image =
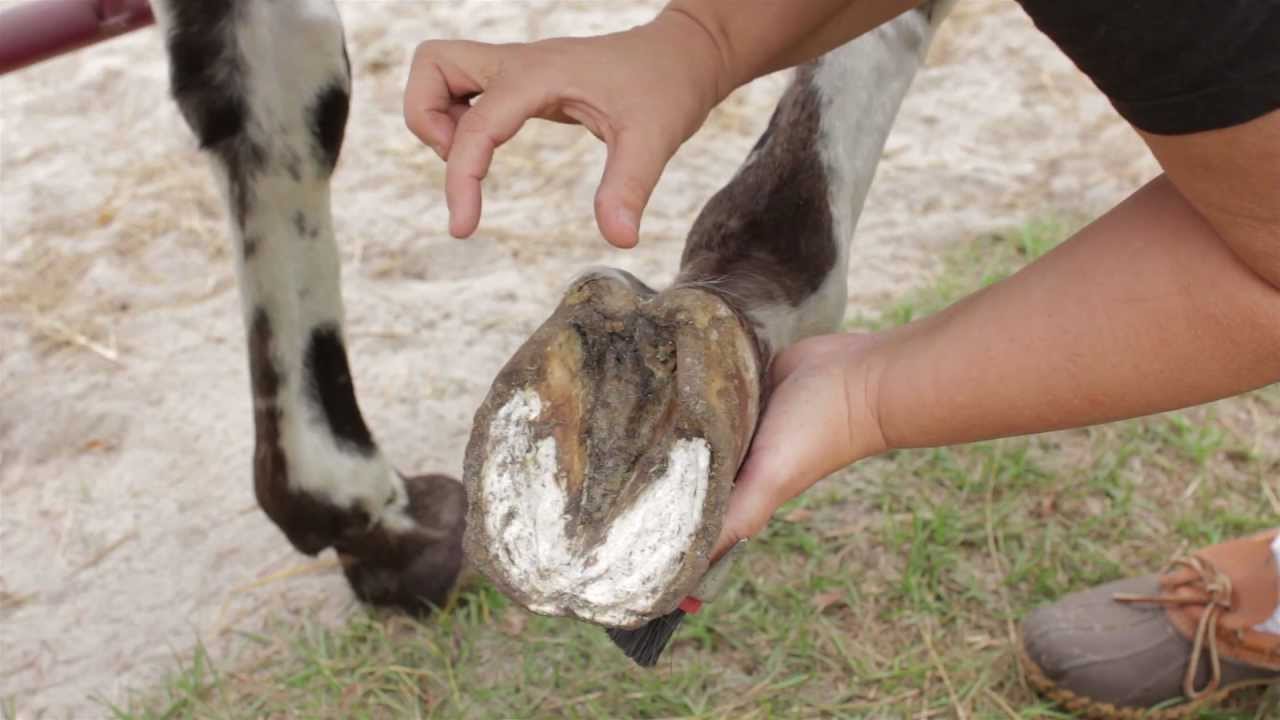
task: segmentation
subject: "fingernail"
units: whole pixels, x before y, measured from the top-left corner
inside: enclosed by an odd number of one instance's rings
[[[609,238],[609,242],[616,247],[623,249],[628,249],[635,246],[638,242],[638,217],[634,212],[622,206],[615,213],[616,220],[623,230],[620,234],[625,237]]]
[[[623,225],[638,235],[639,216],[634,211],[625,207],[619,209],[617,216]]]

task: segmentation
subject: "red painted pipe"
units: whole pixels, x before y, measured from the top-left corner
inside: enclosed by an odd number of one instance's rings
[[[0,75],[152,24],[154,19],[148,0],[36,0],[0,12]]]

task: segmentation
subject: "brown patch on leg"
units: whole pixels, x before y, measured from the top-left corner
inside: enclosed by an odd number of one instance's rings
[[[822,100],[814,80],[815,64],[800,67],[749,158],[732,180],[706,203],[692,227],[682,257],[679,284],[715,281],[727,296],[736,298],[740,310],[749,312],[762,305],[786,303],[795,307],[814,294],[836,265],[837,245],[828,194],[830,186],[820,148]]]
[[[305,554],[314,555],[333,544],[344,523],[343,512],[337,508],[291,489],[288,478],[288,463],[280,443],[282,412],[278,396],[283,377],[272,359],[273,333],[266,311],[260,308],[256,312],[250,327],[248,343],[255,426],[254,475],[255,494],[260,507],[283,532],[295,548]]]
[[[287,461],[280,442],[282,413],[278,398],[282,377],[272,359],[273,333],[265,310],[257,311],[249,331],[250,372],[254,398],[255,440],[254,467],[255,493],[260,506],[299,551],[312,556],[333,545],[339,553],[347,579],[358,598],[371,604],[391,606],[420,615],[445,604],[462,566],[462,537],[466,511],[466,498],[459,481],[437,474],[404,479],[409,501],[408,512],[416,526],[396,533],[375,522],[363,510],[342,508],[290,487]]]

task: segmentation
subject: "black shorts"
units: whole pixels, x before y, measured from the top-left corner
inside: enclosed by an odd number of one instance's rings
[[[1222,128],[1246,122],[1280,107],[1280,0],[1018,0],[1037,27],[1053,40],[1108,97],[1118,112],[1135,127],[1152,134],[1183,134]]]

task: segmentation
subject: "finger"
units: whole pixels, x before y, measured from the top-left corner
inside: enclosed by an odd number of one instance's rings
[[[447,110],[442,113],[433,111],[420,116],[410,128],[424,143],[429,145],[439,158],[447,161],[451,147],[457,123],[470,108],[470,103],[465,101],[452,103]]]
[[[608,243],[620,248],[634,247],[638,241],[638,231],[642,214],[666,164],[675,151],[676,146],[663,140],[657,133],[638,131],[620,132],[612,139],[606,138],[609,145],[605,169],[595,200],[595,212],[598,226]]]
[[[709,563],[714,563],[741,541],[749,539],[763,528],[752,529],[729,522],[727,517],[711,553],[709,559]],[[733,501],[731,496],[731,507]]]
[[[478,225],[481,211],[481,182],[487,174],[495,149],[514,136],[529,118],[535,116],[546,102],[546,96],[537,88],[539,84],[526,80],[519,84],[497,84],[477,98],[470,109],[461,114],[449,149],[446,173],[446,200],[450,214],[450,233],[462,239],[472,234]]]
[[[455,125],[470,108],[471,104],[469,100],[465,102],[458,102],[450,106],[448,111],[448,115]]]
[[[716,544],[716,552],[725,551],[738,540],[754,536],[764,528],[778,507],[830,473],[852,461],[848,440],[848,409],[838,364],[828,364],[813,372],[797,373],[777,387],[767,407],[747,457],[738,475],[728,506],[721,535]],[[823,428],[823,432],[814,432],[812,428]]]
[[[752,538],[763,531],[781,503],[776,503],[763,493],[750,491],[745,489],[736,489],[731,496],[724,523],[710,556],[710,562],[715,562],[739,542]]]
[[[414,135],[443,158],[447,156],[460,110],[466,110],[465,97],[483,91],[488,79],[494,77],[498,67],[498,48],[480,43],[445,41],[430,41],[420,44],[416,49],[405,91],[403,111],[406,125]]]

